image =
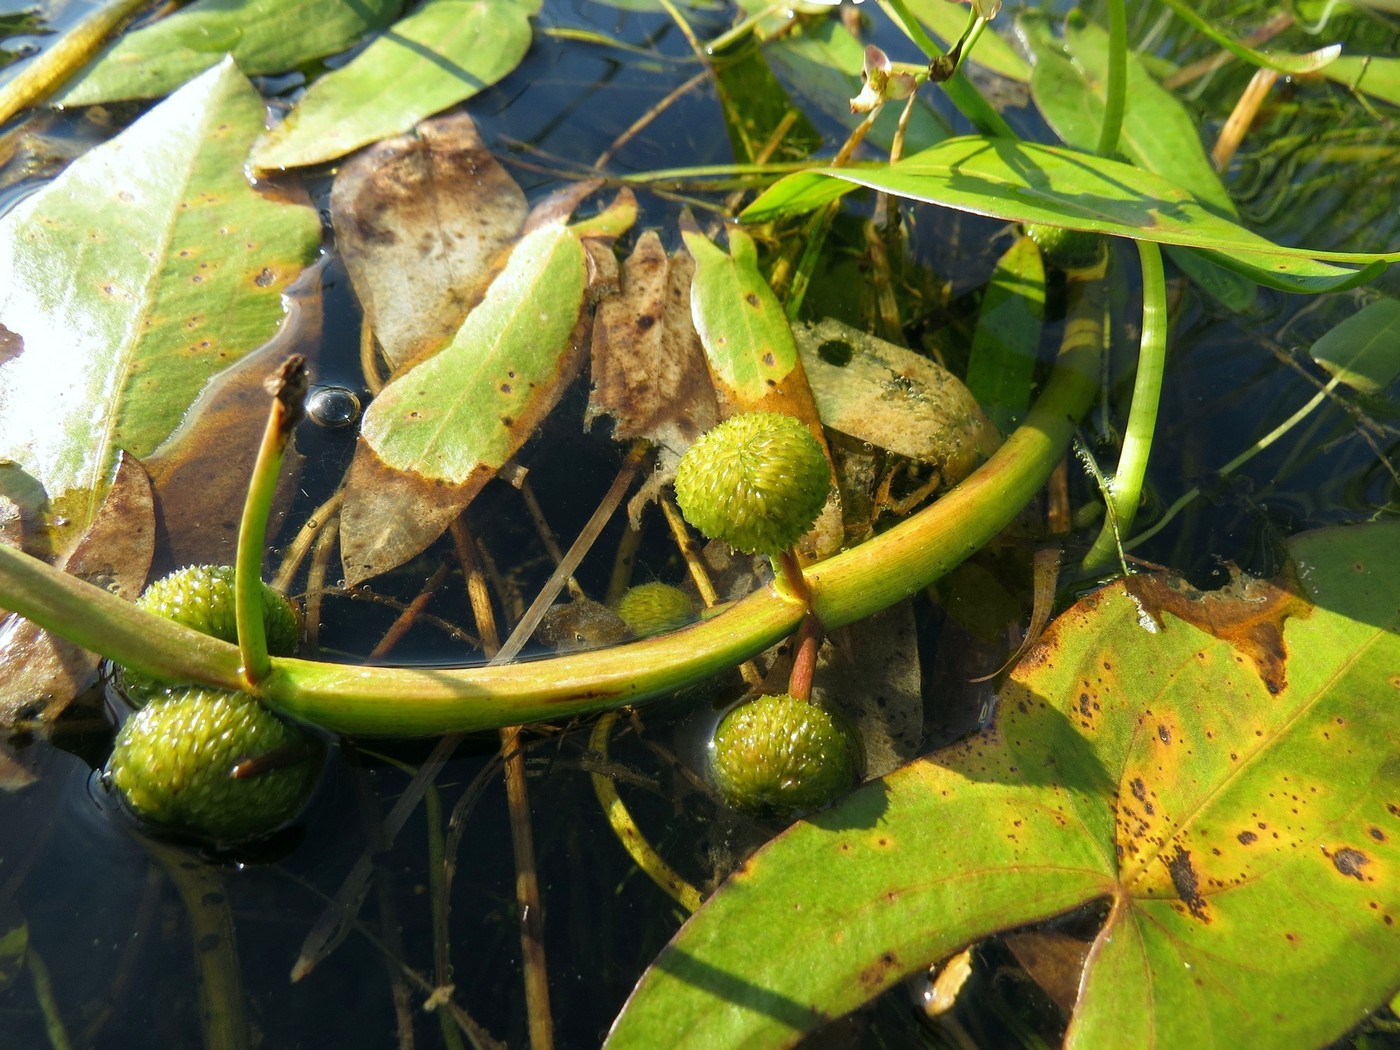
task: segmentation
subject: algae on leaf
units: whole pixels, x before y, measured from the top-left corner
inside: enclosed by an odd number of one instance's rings
[[[313,207],[263,196],[249,185],[242,171],[248,148],[262,127],[263,103],[231,59],[224,60],[109,142],[86,153],[52,183],[0,218],[0,323],[22,341],[22,348],[0,359],[0,456],[13,460],[55,500],[70,523],[79,530],[91,521],[121,449],[143,458],[173,432],[207,380],[273,335],[283,315],[281,291],[315,256],[321,236]]]

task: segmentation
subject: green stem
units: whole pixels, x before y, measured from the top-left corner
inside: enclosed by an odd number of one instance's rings
[[[1160,249],[1155,243],[1138,241],[1143,286],[1143,314],[1136,380],[1118,466],[1108,485],[1108,499],[1112,507],[1094,544],[1083,560],[1083,569],[1092,572],[1104,566],[1116,555],[1119,538],[1131,532],[1139,504],[1158,416],[1165,361],[1168,326],[1165,279]]]
[[[406,737],[438,735],[567,718],[663,695],[737,665],[793,633],[808,610],[803,602],[769,585],[701,622],[672,633],[604,650],[565,654],[541,661],[460,669],[365,667],[273,657],[271,672],[253,691],[278,711],[336,732]],[[930,506],[890,530],[806,571],[816,613],[828,630],[859,620],[921,590],[988,542],[1034,497],[1066,450],[1076,421],[1093,399],[1101,339],[1102,287],[1096,282],[1085,287],[1068,322],[1060,357],[1028,418],[984,465]],[[0,544],[0,605],[128,666],[165,677],[229,689],[243,688],[237,648],[149,613],[9,547]]]
[[[1097,150],[1098,155],[1111,158],[1117,151],[1125,105],[1127,61],[1127,24],[1124,0],[1108,0],[1109,22],[1108,66],[1104,115]]]
[[[997,137],[1016,138],[1015,134],[1001,115],[971,83],[960,70],[941,85],[954,106],[983,134]],[[886,13],[923,52],[931,63],[944,57],[944,52],[924,30],[903,0],[878,0]]]
[[[262,593],[262,573],[268,518],[281,473],[283,457],[295,425],[302,418],[307,376],[304,357],[292,354],[266,383],[273,399],[251,478],[241,517],[235,560],[235,615],[245,688],[252,688],[271,672],[267,643]]]
[[[6,122],[22,110],[47,98],[80,69],[114,31],[147,4],[150,0],[115,0],[90,14],[39,54],[0,90],[0,123]]]

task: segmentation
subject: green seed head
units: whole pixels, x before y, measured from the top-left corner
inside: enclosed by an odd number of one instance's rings
[[[1039,224],[1028,224],[1024,231],[1037,245],[1046,261],[1058,268],[1067,272],[1094,268],[1100,264],[1105,252],[1105,241],[1101,235],[1059,227]]]
[[[141,608],[230,643],[237,643],[234,583],[234,568],[227,566],[190,566],[176,571],[149,585],[135,603]],[[300,640],[301,626],[295,608],[287,599],[263,582],[262,597],[268,651],[273,655],[287,655],[295,651]],[[121,686],[134,701],[139,702],[160,689],[160,684],[142,674],[122,669]]]
[[[616,611],[636,637],[644,638],[677,628],[695,619],[696,609],[694,602],[679,588],[659,582],[650,582],[630,588],[620,599]]]
[[[241,693],[191,687],[168,690],[129,717],[118,734],[106,771],[131,810],[150,823],[224,843],[237,843],[271,832],[300,812],[319,775],[321,743],[295,726],[278,718],[252,697]],[[240,762],[275,755],[275,767],[236,779],[231,773]]]
[[[818,808],[835,800],[853,786],[861,760],[860,742],[845,723],[814,704],[785,694],[759,696],[744,702],[726,714],[715,731],[709,750],[713,778],[727,804],[739,809],[780,813]]]
[[[721,540],[744,553],[774,555],[794,544],[814,523],[827,498],[830,484],[829,468],[821,446],[801,422],[782,413],[748,413],[731,418],[708,432],[691,446],[679,463],[675,483],[677,500],[686,519],[708,537]]]

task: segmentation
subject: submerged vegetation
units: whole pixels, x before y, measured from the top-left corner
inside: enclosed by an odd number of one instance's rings
[[[0,1000],[25,1045],[381,1045],[396,1030],[398,1046],[787,1046],[820,1028],[846,1045],[1370,1045],[1400,1037],[1400,754],[1396,378],[1400,373],[1400,209],[1394,208],[1400,21],[1375,2],[1060,4],[886,0],[867,5],[525,0],[198,0],[116,31],[136,10],[120,1],[65,30],[0,88],[7,127],[0,271],[0,755],[7,807]],[[54,892],[87,865],[111,871],[102,908],[52,914]],[[137,599],[151,578],[223,563],[192,602]],[[160,991],[136,1005],[133,966]],[[86,946],[112,943],[110,974]]]

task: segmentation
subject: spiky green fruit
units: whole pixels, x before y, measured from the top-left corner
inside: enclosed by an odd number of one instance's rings
[[[715,730],[709,749],[712,778],[726,802],[734,808],[777,813],[811,810],[830,803],[852,788],[861,762],[861,743],[846,723],[815,704],[785,694],[757,696],[740,704],[726,714]]]
[[[234,582],[235,570],[229,566],[202,565],[182,568],[150,584],[135,603],[141,608],[230,643],[237,643]],[[262,582],[263,617],[269,654],[287,655],[295,651],[300,640],[301,626],[295,607],[283,596]],[[134,701],[142,702],[164,685],[140,673],[122,669],[121,686]]]
[[[649,582],[630,588],[619,600],[616,611],[635,637],[643,638],[673,630],[695,619],[697,611],[695,604],[685,592],[674,586],[659,582]]]
[[[1105,255],[1105,240],[1101,235],[1088,232],[1041,224],[1027,224],[1024,231],[1037,245],[1046,261],[1058,268],[1067,272],[1090,269],[1100,265]]]
[[[148,585],[136,604],[142,608],[224,641],[237,642],[234,587],[235,571],[231,566],[186,566]],[[269,652],[275,655],[287,655],[295,650],[300,636],[300,624],[296,613],[289,601],[265,583],[261,583],[265,630]]]
[[[679,461],[675,482],[677,500],[686,519],[709,538],[721,540],[744,553],[774,555],[790,546],[813,525],[826,500],[830,485],[830,469],[820,444],[800,421],[786,414],[762,412],[737,415],[715,427],[697,440]]]
[[[134,813],[150,823],[222,843],[239,843],[273,831],[298,814],[316,784],[323,748],[319,741],[276,716],[248,694],[193,687],[170,689],[130,716],[119,731],[107,768],[108,778]],[[247,776],[234,777],[234,767],[249,760],[260,760],[270,767]]]

